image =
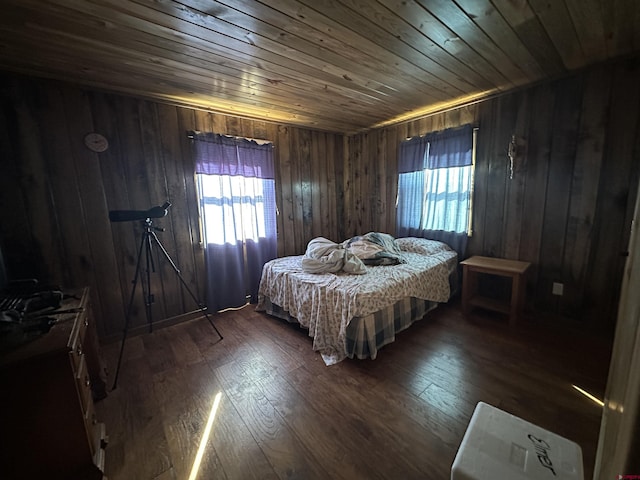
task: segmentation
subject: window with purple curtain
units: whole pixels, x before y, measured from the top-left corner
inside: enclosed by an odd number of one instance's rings
[[[449,129],[409,139],[400,145],[398,172],[397,236],[414,236],[443,241],[456,250],[461,258],[464,256],[468,237],[471,233],[471,215],[473,180],[474,129],[471,125]]]
[[[253,303],[257,302],[257,294],[263,266],[268,261],[276,257],[277,248],[275,186],[272,143],[260,144],[253,140],[208,133],[190,132],[198,185],[199,202],[203,229],[207,278],[206,294],[208,308],[215,311],[245,305],[249,299]]]

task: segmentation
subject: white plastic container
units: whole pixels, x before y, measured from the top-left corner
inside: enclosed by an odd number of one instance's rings
[[[453,463],[451,473],[451,480],[583,480],[583,467],[582,452],[580,446],[569,440],[483,402],[478,402]]]

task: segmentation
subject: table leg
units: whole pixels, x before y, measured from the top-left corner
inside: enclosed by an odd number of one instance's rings
[[[471,277],[472,273],[470,268],[466,264],[463,267],[463,275],[462,298],[462,307],[464,315],[468,315],[470,311],[470,302],[472,291],[472,286],[473,280]]]
[[[522,305],[523,294],[522,275],[517,274],[512,277],[512,293],[511,298],[510,321],[510,325],[515,326],[516,321],[521,311]]]

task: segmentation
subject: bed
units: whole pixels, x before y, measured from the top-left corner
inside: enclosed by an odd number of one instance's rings
[[[327,365],[338,363],[346,358],[375,359],[380,348],[394,341],[397,333],[407,328],[439,304],[449,300],[457,284],[457,253],[443,242],[411,237],[394,239],[388,235],[399,258],[399,263],[387,264],[388,255],[381,264],[367,264],[359,274],[343,271],[311,274],[308,267],[310,247],[305,255],[277,258],[264,265],[259,289],[256,310],[296,323],[305,328],[313,339],[313,349],[319,352]]]

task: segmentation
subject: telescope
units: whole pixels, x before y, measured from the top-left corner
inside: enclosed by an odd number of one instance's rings
[[[162,205],[153,207],[147,210],[115,210],[109,211],[109,218],[111,222],[122,222],[144,220],[155,218],[160,218],[166,216],[168,212],[168,208],[172,205],[168,202],[166,202]]]

